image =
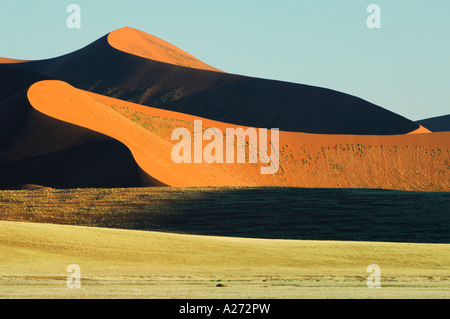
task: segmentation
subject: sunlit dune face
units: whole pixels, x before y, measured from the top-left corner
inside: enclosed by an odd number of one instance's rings
[[[139,30],[128,27],[125,27],[112,32],[108,36],[108,41],[111,46],[118,50],[131,54],[153,60],[185,67],[221,72],[223,71],[210,66],[175,46],[163,40]]]
[[[408,133],[406,134],[416,134],[431,133],[431,131],[421,125],[420,126],[418,129]]]

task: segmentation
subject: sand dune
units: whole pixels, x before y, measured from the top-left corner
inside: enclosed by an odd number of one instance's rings
[[[417,130],[416,130],[406,134],[416,134],[431,133],[431,131],[430,130],[426,128],[421,125],[420,126]]]
[[[56,194],[51,188],[97,188],[153,186],[264,186],[328,188],[377,188],[422,191],[450,191],[450,132],[437,132],[425,123],[416,123],[362,99],[329,89],[225,73],[208,65],[169,43],[138,30],[127,27],[114,31],[82,49],[60,57],[38,61],[28,61],[0,58],[0,188],[22,188],[27,195],[25,202],[16,201],[12,190],[1,194],[19,218],[68,222],[68,214],[82,222],[90,208],[74,193],[63,200],[58,215],[36,209],[37,201],[26,202],[36,194],[47,200]],[[123,296],[154,297],[205,297],[224,294],[215,292],[217,280],[227,278],[231,284],[228,297],[296,297],[299,293],[299,282],[315,285],[314,297],[328,296],[335,287],[339,293],[351,284],[350,297],[371,294],[365,286],[367,265],[375,263],[381,266],[388,290],[394,286],[403,288],[401,296],[449,296],[449,245],[398,243],[279,240],[196,236],[126,230],[8,222],[0,221],[0,297],[35,296],[61,296],[61,287],[65,287],[67,264],[81,265],[87,289],[84,296]],[[262,175],[260,171],[262,163],[249,163],[250,151],[246,150],[246,163],[176,164],[171,157],[173,129],[183,127],[192,132],[194,120],[201,120],[204,128],[279,128],[279,168],[276,174]],[[109,209],[105,211],[124,227],[126,221]],[[133,199],[133,204],[152,204],[147,196]],[[103,216],[90,214],[90,222],[109,222]],[[91,198],[87,205],[100,203],[102,195]],[[65,199],[75,201],[71,212]],[[406,229],[408,224],[402,219],[400,229]],[[62,295],[74,297],[67,290]]]
[[[425,127],[359,98],[331,90],[292,83],[253,78],[208,70],[201,62],[161,40],[130,27],[115,31],[82,49],[54,59],[0,65],[2,90],[0,94],[1,131],[6,142],[0,144],[1,186],[8,187],[23,184],[36,184],[59,188],[97,186],[149,186],[160,185],[183,186],[269,186],[381,188],[411,190],[448,190],[450,186],[449,171],[449,133],[430,133]],[[202,120],[204,128],[213,127],[221,129],[244,127],[280,128],[280,166],[276,175],[260,175],[261,163],[248,164],[248,152],[246,164],[174,164],[171,158],[172,141],[170,135],[175,128],[184,127],[192,132],[194,120]]]
[[[202,119],[204,128],[214,127],[225,131],[227,127],[237,128],[237,125],[220,122],[185,114],[148,107],[76,89],[66,83],[59,81],[42,81],[33,85],[28,92],[28,97],[33,107],[47,115],[110,136],[126,145],[143,171],[157,180],[171,186],[280,186],[325,187],[380,188],[414,190],[450,190],[448,159],[450,147],[449,133],[414,134],[385,136],[334,135],[280,132],[280,168],[275,175],[260,175],[260,163],[230,164],[189,164],[185,163],[175,164],[171,157],[171,150],[175,142],[171,140],[171,132],[178,127],[185,127],[192,131],[194,120]]]
[[[24,76],[0,78],[0,82],[5,83],[1,91],[0,110],[0,133],[2,137],[0,141],[0,188],[15,188],[23,184],[35,184],[56,187],[70,188],[75,187],[112,187],[139,186],[152,184],[151,178],[139,168],[128,148],[119,142],[109,137],[84,128],[54,119],[35,110],[29,103],[26,92],[31,81],[40,79],[34,74],[28,74],[23,71],[14,74]],[[154,185],[163,185],[155,182]]]
[[[172,46],[151,36],[130,28],[124,28],[114,31],[82,49],[54,59],[15,64],[14,67],[40,73],[52,78],[67,82],[80,89],[153,107],[170,110],[243,126],[278,128],[285,131],[327,134],[343,134],[388,135],[409,133],[418,129],[419,125],[399,115],[382,108],[360,98],[328,89],[293,83],[255,78],[226,73],[175,65],[174,56],[181,56],[183,66],[189,58],[177,49],[168,53],[165,49]],[[145,57],[138,56],[126,52],[135,52]],[[160,60],[173,61],[166,64]]]
[[[162,62],[187,67],[221,72],[221,71],[202,62],[186,52],[167,42],[154,36],[136,29],[128,27],[124,27],[108,34],[108,41],[111,46],[121,51],[149,59]]]
[[[245,184],[241,179],[233,177],[230,173],[222,172],[219,177],[214,169],[205,165],[201,167],[188,165],[179,166],[171,161],[171,153],[172,143],[151,132],[117,112],[110,106],[97,101],[87,93],[74,88],[66,83],[59,81],[42,81],[31,86],[28,92],[28,97],[32,105],[39,111],[50,116],[112,137],[120,141],[130,149],[136,161],[145,172],[161,182],[174,186],[182,186],[186,184],[201,186],[208,185],[238,185]],[[114,104],[122,102],[114,99]]]
[[[27,60],[23,60],[15,59],[0,57],[0,64],[6,64],[17,63],[28,62]]]
[[[22,90],[27,89],[31,85],[39,81],[49,79],[49,77],[36,73],[28,71],[18,69],[14,68],[9,65],[4,65],[0,64],[0,75],[1,73],[0,82],[0,102],[14,95]]]

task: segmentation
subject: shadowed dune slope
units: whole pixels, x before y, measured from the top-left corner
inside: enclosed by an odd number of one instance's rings
[[[389,135],[409,133],[418,129],[419,125],[401,116],[356,97],[328,89],[299,84],[243,76],[199,69],[166,63],[174,55],[150,54],[141,54],[159,61],[134,55],[114,48],[108,40],[116,46],[131,52],[137,52],[123,47],[116,38],[127,39],[127,32],[132,40],[143,35],[130,28],[115,31],[80,50],[54,59],[35,61],[11,65],[15,67],[43,74],[69,83],[77,88],[145,105],[194,115],[219,121],[243,126],[275,128],[286,131],[329,134]],[[148,48],[147,44],[140,40],[139,45]]]
[[[225,132],[226,128],[238,128],[235,124],[220,122],[191,115],[144,106],[81,90],[61,81],[42,81],[32,85],[28,92],[28,97],[33,107],[49,116],[107,135],[121,142],[129,148],[139,166],[150,176],[170,186],[277,186],[359,188],[381,188],[411,190],[450,190],[450,184],[450,144],[449,133],[411,134],[387,136],[341,135],[311,134],[280,131],[279,144],[279,168],[276,174],[262,175],[260,169],[265,165],[259,162],[249,164],[249,151],[246,149],[246,162],[241,164],[223,163],[186,163],[174,164],[171,155],[172,148],[178,141],[171,141],[171,134],[175,128],[184,127],[192,132],[194,120],[202,120],[204,129],[214,127]]]
[[[27,97],[28,84],[36,79],[36,75],[22,72],[18,78],[10,78],[9,86],[4,86],[2,92],[16,92],[0,101],[0,188],[13,188],[23,184],[35,184],[56,187],[70,188],[77,187],[119,187],[132,186],[163,185],[146,175],[135,162],[129,150],[121,143],[107,136],[94,132],[82,127],[60,121],[35,110],[29,103]]]
[[[0,64],[0,102],[20,91],[27,88],[34,83],[39,81],[51,79],[49,77],[36,73],[18,69],[16,69],[10,66]]]
[[[447,115],[425,119],[417,121],[417,123],[425,127],[434,132],[439,132],[450,131],[450,114],[448,115]]]

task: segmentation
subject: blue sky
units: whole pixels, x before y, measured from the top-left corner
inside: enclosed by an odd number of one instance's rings
[[[14,0],[0,5],[0,56],[13,58],[32,59],[50,58],[71,52],[84,46],[113,30],[126,26],[137,28],[170,42],[205,62],[226,72],[326,87],[357,96],[414,120],[442,115],[450,113],[450,1],[446,0],[369,0],[294,0],[290,1],[240,0],[217,1],[211,0],[131,0],[127,1],[107,0],[44,0],[34,1]],[[66,7],[73,3],[81,6],[81,29],[68,29]],[[381,11],[381,29],[369,29],[366,24],[368,4],[379,4]]]

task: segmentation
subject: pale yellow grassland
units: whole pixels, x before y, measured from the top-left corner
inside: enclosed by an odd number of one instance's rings
[[[256,239],[185,235],[144,231],[125,230],[63,225],[40,224],[0,221],[0,298],[450,298],[450,244],[425,244]],[[78,264],[81,269],[81,289],[69,289],[66,284],[68,264]],[[370,274],[365,271],[369,264],[378,264],[381,269],[381,289],[369,289],[365,283]],[[226,287],[215,287],[220,282]]]

